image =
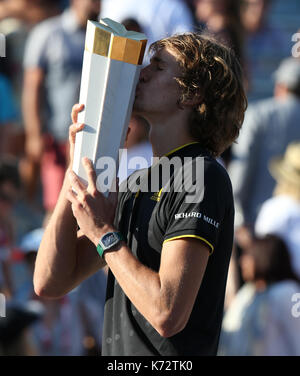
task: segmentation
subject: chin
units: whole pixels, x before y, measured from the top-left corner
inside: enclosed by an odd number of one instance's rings
[[[149,107],[148,110],[146,105],[145,107],[145,103],[138,97],[136,97],[133,106],[133,111],[132,109],[133,114],[141,116],[147,119],[147,117],[149,113]]]

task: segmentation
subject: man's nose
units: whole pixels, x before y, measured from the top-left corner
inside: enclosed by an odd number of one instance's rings
[[[141,82],[145,82],[149,80],[149,71],[148,67],[150,66],[147,66],[143,68],[140,73],[139,80]]]

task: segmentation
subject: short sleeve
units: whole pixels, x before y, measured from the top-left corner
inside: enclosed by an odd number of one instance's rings
[[[32,68],[39,68],[46,69],[46,58],[47,44],[49,36],[51,32],[50,28],[48,28],[43,24],[36,26],[30,33],[26,43],[24,55],[24,59],[23,64],[25,69]]]
[[[233,209],[233,202],[230,181],[224,169],[216,163],[211,163],[209,167],[205,169],[204,178],[204,189],[202,199],[194,202],[188,199],[189,193],[185,191],[181,192],[174,192],[171,194],[169,219],[167,229],[164,238],[164,242],[187,237],[199,239],[207,245],[212,253],[216,247],[225,216],[228,204],[231,203]]]

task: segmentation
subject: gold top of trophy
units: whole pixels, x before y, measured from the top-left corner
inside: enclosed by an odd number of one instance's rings
[[[142,63],[147,41],[145,34],[131,31],[127,31],[123,25],[107,18],[106,18],[98,22],[92,21],[88,21],[86,34],[85,49],[90,52],[116,60],[136,65],[141,65]]]

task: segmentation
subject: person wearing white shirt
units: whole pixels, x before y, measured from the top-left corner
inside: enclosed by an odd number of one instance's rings
[[[155,41],[165,37],[170,36],[176,33],[181,33],[194,30],[193,16],[187,5],[181,0],[106,0],[102,1],[101,18],[105,18],[107,17],[121,23],[127,18],[135,19],[147,36],[149,46]],[[144,63],[146,63],[148,59],[146,58]]]
[[[289,145],[283,158],[277,158],[273,159],[270,165],[270,172],[277,181],[277,185],[273,197],[269,199],[263,204],[256,221],[255,226],[255,233],[260,236],[272,233],[278,235],[284,239],[289,249],[292,261],[292,265],[296,274],[300,277],[300,191],[300,142],[294,142]]]

